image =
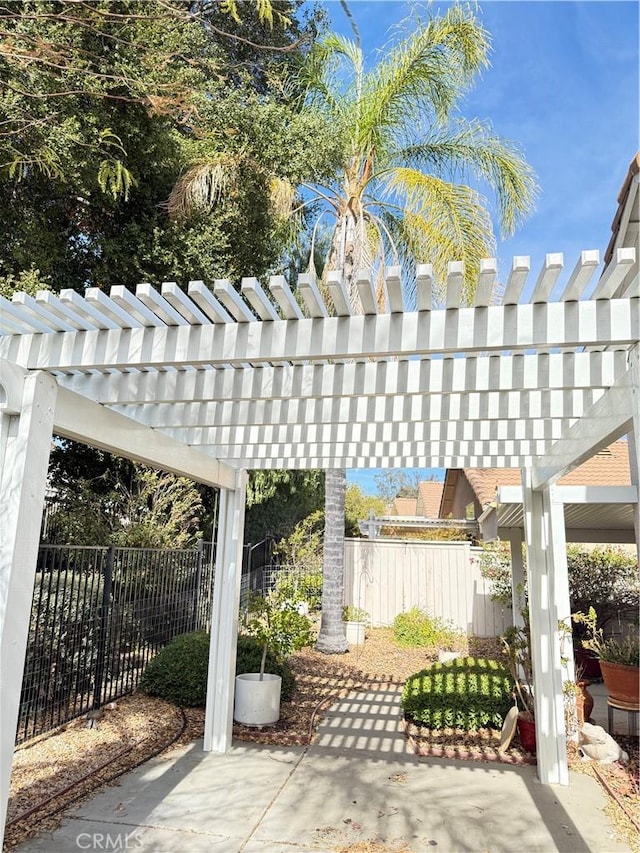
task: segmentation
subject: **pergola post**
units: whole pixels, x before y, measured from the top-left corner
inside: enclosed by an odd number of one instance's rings
[[[204,750],[223,753],[229,750],[232,740],[236,653],[242,565],[247,473],[242,469],[237,475],[235,490],[221,489],[216,554],[215,577],[211,621],[211,633],[204,734]]]
[[[524,605],[525,574],[522,547],[524,537],[522,528],[509,528],[509,538],[512,573],[511,584],[512,606],[513,622],[514,626],[523,627],[525,621],[520,610]]]
[[[566,557],[560,557],[564,547],[564,513],[562,503],[556,500],[553,486],[535,492],[531,486],[531,472],[523,468],[522,475],[529,586],[529,608],[534,689],[538,777],[543,784],[569,784],[563,695],[562,640],[559,619],[568,600]]]
[[[629,353],[629,367],[631,374],[631,386],[630,391],[632,414],[632,426],[627,436],[629,448],[629,458],[631,482],[638,490],[638,498],[634,507],[634,522],[637,557],[640,564],[640,475],[639,471],[640,459],[640,345],[636,345]]]
[[[4,831],[26,649],[48,466],[51,444],[57,386],[55,378],[40,372],[22,378],[16,374],[9,376],[3,370],[0,442],[0,504],[3,509],[2,536],[0,550],[0,839]]]

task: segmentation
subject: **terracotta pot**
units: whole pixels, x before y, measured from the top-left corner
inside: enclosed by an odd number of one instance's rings
[[[536,735],[535,722],[527,717],[520,715],[517,721],[517,729],[521,745],[526,752],[532,753],[536,753]]]
[[[615,703],[629,710],[640,710],[640,668],[608,661],[600,660],[602,676],[610,698]]]
[[[585,722],[589,721],[593,710],[594,700],[588,689],[589,681],[581,681],[577,683],[578,689],[575,694],[575,709],[578,729],[580,730]]]
[[[584,649],[581,645],[577,644],[574,647],[574,658],[576,665],[580,667],[584,678],[592,680],[602,679],[600,663],[599,659],[595,657],[592,651],[588,649]]]
[[[587,681],[581,681],[577,683],[581,690],[581,694],[578,698],[582,699],[583,715],[583,722],[588,721],[592,713],[594,705],[594,697],[588,692],[589,682]]]

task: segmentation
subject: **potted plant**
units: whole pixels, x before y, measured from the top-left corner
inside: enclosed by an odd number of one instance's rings
[[[523,748],[528,752],[532,753],[536,752],[535,710],[533,690],[533,674],[530,647],[530,629],[527,609],[522,611],[524,626],[510,626],[501,638],[506,653],[509,668],[514,684],[514,702],[519,711],[517,722],[518,735]]]
[[[591,606],[587,614],[580,612],[574,613],[572,617],[574,621],[586,627],[586,639],[582,640],[583,647],[592,651],[599,660],[603,679],[611,700],[621,707],[631,710],[640,710],[640,651],[637,636],[632,635],[622,638],[605,638],[602,629],[597,626],[597,613]]]
[[[278,721],[280,714],[281,675],[265,673],[265,663],[268,650],[279,657],[286,657],[293,652],[311,644],[313,640],[310,620],[298,603],[289,599],[283,600],[276,594],[272,593],[267,595],[251,594],[243,619],[243,631],[258,639],[263,648],[260,671],[256,673],[241,673],[236,676],[234,718],[237,722],[250,726],[270,725]]]
[[[575,669],[575,680],[566,680],[563,685],[563,691],[565,703],[566,729],[569,736],[575,738],[585,722],[589,722],[594,704],[594,700],[588,689],[590,681],[585,678],[584,671],[578,664]]]
[[[345,635],[347,640],[350,645],[360,645],[364,643],[366,623],[369,617],[368,612],[361,608],[351,605],[344,605],[342,613],[342,617],[345,624]]]

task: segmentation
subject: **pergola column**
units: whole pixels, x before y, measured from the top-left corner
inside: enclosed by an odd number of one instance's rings
[[[640,457],[640,345],[636,345],[629,353],[629,364],[631,375],[631,384],[630,391],[632,414],[632,426],[627,436],[629,448],[629,458],[631,482],[638,490],[638,498],[634,507],[634,523],[637,558],[640,563],[640,475],[639,471]]]
[[[568,784],[568,772],[563,694],[562,649],[563,632],[559,627],[559,620],[568,614],[568,584],[563,504],[557,500],[553,485],[534,492],[531,486],[531,471],[522,469],[523,497],[529,584],[529,608],[534,689],[538,777],[543,784]]]
[[[55,379],[47,374],[39,372],[23,377],[3,364],[2,382],[0,386],[0,461],[1,465],[0,496],[3,517],[0,552],[0,839],[4,833],[9,787],[30,618],[35,573],[51,443],[57,387]]]
[[[513,622],[514,626],[524,627],[524,620],[520,609],[524,606],[525,595],[524,593],[525,585],[525,574],[523,557],[522,552],[522,546],[524,538],[522,528],[510,528],[508,535],[510,546],[511,566],[512,570],[511,585],[512,604]]]
[[[237,473],[235,490],[221,489],[216,547],[215,577],[211,619],[211,633],[204,732],[204,750],[223,753],[229,750],[232,740],[236,653],[242,565],[247,473],[243,470]]]

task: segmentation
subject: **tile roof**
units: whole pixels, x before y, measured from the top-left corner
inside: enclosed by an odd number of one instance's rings
[[[594,486],[627,485],[631,484],[628,444],[626,441],[618,441],[593,456],[561,479],[558,485],[590,485]],[[484,507],[494,499],[496,490],[499,486],[520,485],[520,469],[464,469],[464,474],[472,487],[480,504]]]
[[[391,514],[401,516],[416,516],[417,504],[417,498],[401,498],[399,497],[394,500]]]
[[[421,481],[418,486],[418,500],[417,513],[430,518],[438,518],[444,487],[444,482],[432,481]]]

